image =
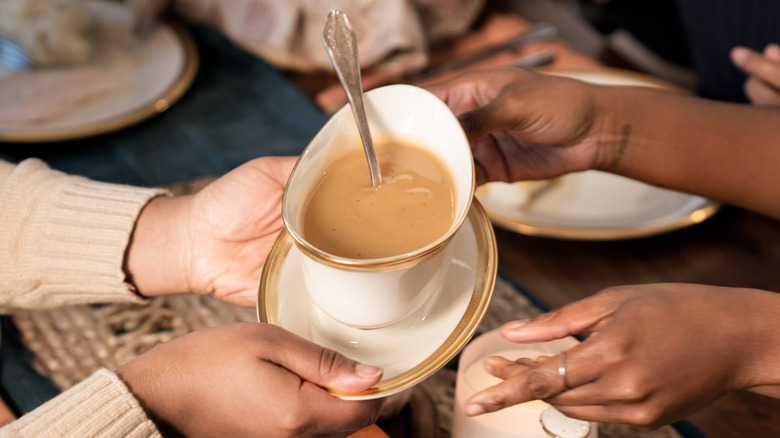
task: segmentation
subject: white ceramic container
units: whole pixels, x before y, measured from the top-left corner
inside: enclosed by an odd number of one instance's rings
[[[339,322],[358,328],[373,328],[384,327],[416,314],[440,288],[451,259],[449,243],[466,218],[474,193],[474,166],[469,143],[457,119],[446,105],[434,95],[424,89],[408,85],[391,85],[365,92],[365,105],[372,136],[410,141],[427,149],[442,160],[450,171],[455,182],[455,213],[453,222],[448,232],[429,245],[401,255],[376,259],[350,259],[327,253],[313,246],[303,238],[301,209],[313,183],[330,160],[344,153],[346,148],[362,147],[351,110],[347,105],[335,113],[302,153],[291,175],[285,190],[282,211],[285,226],[300,250],[304,281],[314,303],[326,314]]]

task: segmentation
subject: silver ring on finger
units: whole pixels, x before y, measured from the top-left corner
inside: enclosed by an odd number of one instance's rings
[[[569,383],[567,374],[566,365],[565,352],[562,351],[559,355],[558,366],[558,372],[562,379],[564,390],[570,390],[573,388]]]

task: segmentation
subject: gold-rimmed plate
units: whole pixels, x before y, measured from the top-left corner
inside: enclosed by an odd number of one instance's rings
[[[192,36],[186,28],[176,22],[164,21],[157,23],[149,33],[137,39],[132,38],[131,23],[128,10],[120,3],[91,0],[83,0],[95,23],[94,30],[98,36],[94,54],[87,65],[70,69],[38,70],[15,72],[0,65],[0,81],[28,88],[15,99],[10,98],[0,103],[0,142],[23,143],[42,143],[78,139],[112,132],[138,123],[166,110],[184,94],[194,80],[199,64],[198,52]],[[92,80],[101,84],[83,83]]]
[[[482,203],[493,223],[503,228],[527,235],[576,240],[615,240],[645,237],[672,231],[705,221],[720,209],[720,204],[705,198],[658,187],[617,175],[592,170],[562,176],[553,180],[539,181],[525,181],[511,184],[498,182],[484,184],[475,191],[476,198]],[[656,87],[682,92],[686,91],[661,80],[638,73],[608,68],[586,71],[562,71],[542,70],[547,73],[603,85]]]
[[[414,386],[438,370],[459,352],[472,337],[487,308],[495,283],[497,268],[497,255],[495,238],[491,224],[483,208],[475,201],[472,206],[467,219],[453,239],[453,259],[442,288],[430,301],[423,313],[409,320],[380,329],[364,330],[350,328],[330,319],[311,302],[303,282],[299,260],[300,254],[289,234],[283,230],[268,256],[259,286],[258,301],[258,320],[278,325],[317,344],[333,349],[355,360],[382,367],[384,371],[383,379],[369,390],[358,393],[333,393],[342,399],[361,400],[385,397]]]

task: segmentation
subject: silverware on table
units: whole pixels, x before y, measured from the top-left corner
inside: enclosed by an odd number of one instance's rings
[[[535,23],[527,32],[498,45],[491,46],[481,51],[450,60],[428,68],[415,75],[414,79],[417,80],[466,67],[470,65],[490,58],[503,52],[514,51],[518,50],[524,46],[534,42],[550,40],[557,38],[558,32],[554,26],[546,23]]]
[[[0,63],[1,63],[8,68],[19,71],[31,69],[33,64],[32,59],[22,46],[3,33],[0,33]]]
[[[543,48],[541,50],[524,55],[517,58],[507,65],[518,68],[527,69],[538,67],[551,64],[555,59],[555,53],[553,49],[549,48]]]

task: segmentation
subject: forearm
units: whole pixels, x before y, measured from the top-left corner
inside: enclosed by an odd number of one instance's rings
[[[777,183],[777,167],[780,163],[780,109],[715,102],[680,94],[640,88],[625,89],[605,88],[597,97],[601,112],[608,115],[601,126],[602,142],[608,152],[600,162],[600,169],[624,175],[660,186],[697,194],[775,217],[780,219],[780,187]]]

